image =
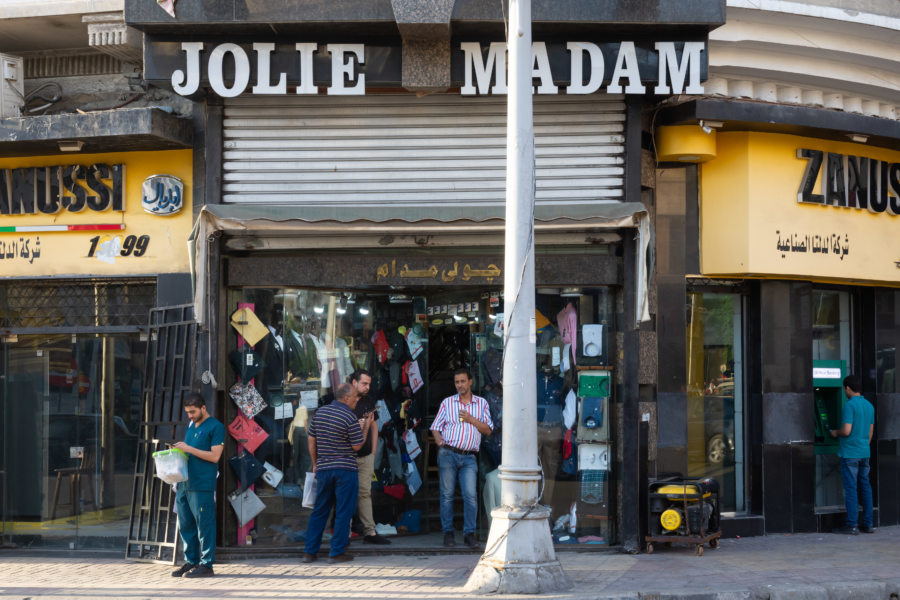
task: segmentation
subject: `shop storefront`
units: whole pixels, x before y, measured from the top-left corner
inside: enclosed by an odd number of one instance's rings
[[[220,502],[221,546],[297,547],[309,516],[299,497],[309,460],[303,445],[304,426],[337,384],[359,367],[372,373],[376,400],[383,400],[373,493],[376,521],[429,547],[428,533],[438,531],[435,451],[427,432],[441,399],[452,394],[452,369],[467,366],[475,377],[474,392],[488,399],[502,428],[502,401],[503,229],[506,157],[505,15],[500,4],[445,2],[428,7],[397,2],[352,2],[339,8],[290,3],[277,7],[219,5],[178,9],[174,20],[143,3],[128,0],[125,21],[144,32],[145,80],[203,103],[204,208],[194,230],[197,315],[210,359],[197,367],[214,373],[218,386],[203,387],[226,425],[239,413],[228,391],[236,384],[252,384],[267,406],[252,419],[266,434],[255,454],[278,472],[275,486],[256,479],[253,490],[265,507],[250,521],[239,520],[231,505]],[[534,6],[534,98],[538,412],[545,502],[552,506],[556,543],[638,547],[638,324],[647,319],[649,219],[642,192],[643,109],[661,96],[703,93],[708,31],[724,22],[724,3],[712,0],[683,8],[674,23],[669,14],[591,5],[561,17],[553,4]],[[479,455],[479,531],[486,534],[500,455],[499,430],[487,439]],[[241,486],[231,467],[223,468],[221,493],[227,497]],[[259,321],[260,336],[250,340],[241,330],[245,320]],[[224,453],[229,460],[242,450],[230,436]],[[564,340],[560,320],[576,331]]]
[[[248,207],[222,205],[203,209],[198,239],[218,231],[222,236],[221,268],[224,281],[217,316],[220,326],[218,374],[227,389],[237,382],[251,383],[267,404],[253,419],[268,434],[252,454],[281,472],[276,487],[259,478],[253,490],[266,508],[241,528],[230,508],[224,512],[224,546],[293,547],[302,541],[310,511],[301,506],[305,473],[311,470],[304,429],[317,408],[332,399],[332,389],[359,368],[372,374],[372,397],[378,400],[379,441],[372,495],[376,524],[406,547],[440,547],[439,501],[435,446],[428,431],[442,399],[455,393],[452,383],[454,369],[469,368],[474,378],[473,392],[488,399],[496,426],[479,451],[479,531],[486,536],[489,512],[498,501],[503,414],[502,332],[505,302],[502,289],[502,218],[483,209],[483,219],[424,220],[410,223],[390,218],[394,211],[370,209],[365,218],[344,222],[329,218],[307,221],[292,217],[296,210],[285,206],[262,215]],[[623,304],[621,240],[641,218],[640,206],[621,203],[603,211],[569,206],[569,217],[552,217],[556,210],[538,209],[536,226],[538,415],[541,460],[545,477],[543,499],[553,510],[556,543],[606,545],[618,543],[616,497],[621,485],[616,446],[619,412],[616,395],[621,344],[617,323]],[[292,237],[294,250],[251,252],[237,249],[262,243],[261,237],[271,242]],[[238,417],[237,405],[225,395],[222,412],[227,423]],[[244,321],[259,319],[262,328],[254,337],[245,337]],[[229,469],[223,473],[225,489],[241,487],[236,473]],[[234,456],[242,451],[234,439],[228,439],[225,455]],[[320,245],[324,229],[332,232],[329,248]],[[575,340],[560,334],[566,328],[577,331]],[[395,237],[390,244],[379,244],[388,231]],[[423,234],[431,238],[428,244],[417,243]]]
[[[3,534],[17,545],[70,549],[122,549],[126,540],[131,509],[136,450],[143,407],[142,394],[148,313],[155,306],[188,301],[190,293],[187,241],[192,217],[192,151],[170,151],[38,156],[0,159],[0,419],[2,423],[2,483]]]
[[[683,209],[689,224],[679,232],[686,241],[683,293],[687,303],[680,336],[677,322],[664,337],[684,357],[674,368],[682,371],[686,394],[660,395],[660,469],[717,477],[723,484],[726,533],[743,535],[780,532],[827,531],[843,524],[844,502],[836,444],[827,431],[839,425],[844,398],[841,381],[850,372],[861,376],[865,396],[876,408],[876,429],[872,444],[872,479],[878,523],[897,524],[896,477],[895,361],[898,270],[895,245],[900,193],[900,153],[893,149],[836,139],[778,133],[736,127],[706,134],[696,125],[683,125],[660,130],[660,156],[671,161],[686,151],[697,152],[696,132],[710,153],[698,167],[660,169],[658,194]],[[663,434],[662,416],[680,416],[683,425]],[[675,298],[679,289],[659,292]],[[662,226],[678,231],[663,219]]]

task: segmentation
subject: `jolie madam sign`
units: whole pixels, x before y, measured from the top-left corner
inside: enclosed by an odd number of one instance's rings
[[[263,42],[249,44],[163,41],[150,39],[146,45],[145,78],[156,83],[171,85],[178,94],[190,96],[207,87],[220,97],[233,97],[246,93],[259,95],[318,94],[322,87],[327,95],[364,95],[367,87],[393,87],[402,85],[400,46],[373,46],[349,43],[333,44],[302,43],[286,44]],[[533,74],[536,94],[558,94],[562,86],[568,94],[610,93],[643,94],[650,90],[656,94],[702,94],[707,70],[706,43],[661,41],[643,44],[630,41],[604,43],[576,42],[534,42],[533,47]],[[462,95],[506,94],[506,43],[495,42],[485,46],[476,42],[456,43],[451,54],[451,79]]]

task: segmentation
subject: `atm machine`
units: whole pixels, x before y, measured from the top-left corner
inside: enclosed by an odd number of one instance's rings
[[[816,459],[816,508],[822,508],[832,506],[839,506],[843,504],[843,494],[840,471],[840,463],[838,455],[839,439],[829,436],[829,429],[840,429],[845,398],[843,388],[843,380],[848,370],[846,360],[813,360],[813,371],[815,427],[814,451]]]

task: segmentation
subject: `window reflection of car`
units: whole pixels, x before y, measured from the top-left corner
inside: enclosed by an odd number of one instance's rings
[[[706,457],[709,464],[720,464],[733,461],[735,448],[734,435],[734,380],[730,378],[720,380],[711,385],[709,389],[712,393],[704,394],[704,409],[702,417],[706,442]]]

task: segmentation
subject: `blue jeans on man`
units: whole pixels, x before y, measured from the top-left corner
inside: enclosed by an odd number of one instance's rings
[[[869,528],[873,527],[873,499],[872,490],[869,479],[869,473],[870,469],[869,458],[859,458],[855,459],[841,458],[840,463],[847,515],[845,525],[847,527],[858,527],[858,501],[863,506],[862,525]]]
[[[476,486],[477,474],[477,463],[475,454],[466,455],[458,454],[446,448],[440,448],[438,455],[438,462],[440,482],[440,513],[443,533],[453,533],[453,503],[456,481],[458,480],[463,501],[464,511],[463,534],[474,534],[476,527],[476,520],[478,507]]]
[[[186,491],[182,486],[178,486],[175,501],[179,526],[179,530],[183,545],[184,556],[186,563],[193,565],[201,564],[211,568],[215,558],[215,547],[216,529],[214,491]]]
[[[329,556],[334,557],[343,554],[349,541],[351,519],[356,510],[359,483],[357,472],[343,469],[316,470],[316,487],[317,493],[315,507],[311,514],[306,533],[305,553],[315,555],[319,552],[323,532],[332,508],[335,507],[334,530],[330,543]]]

